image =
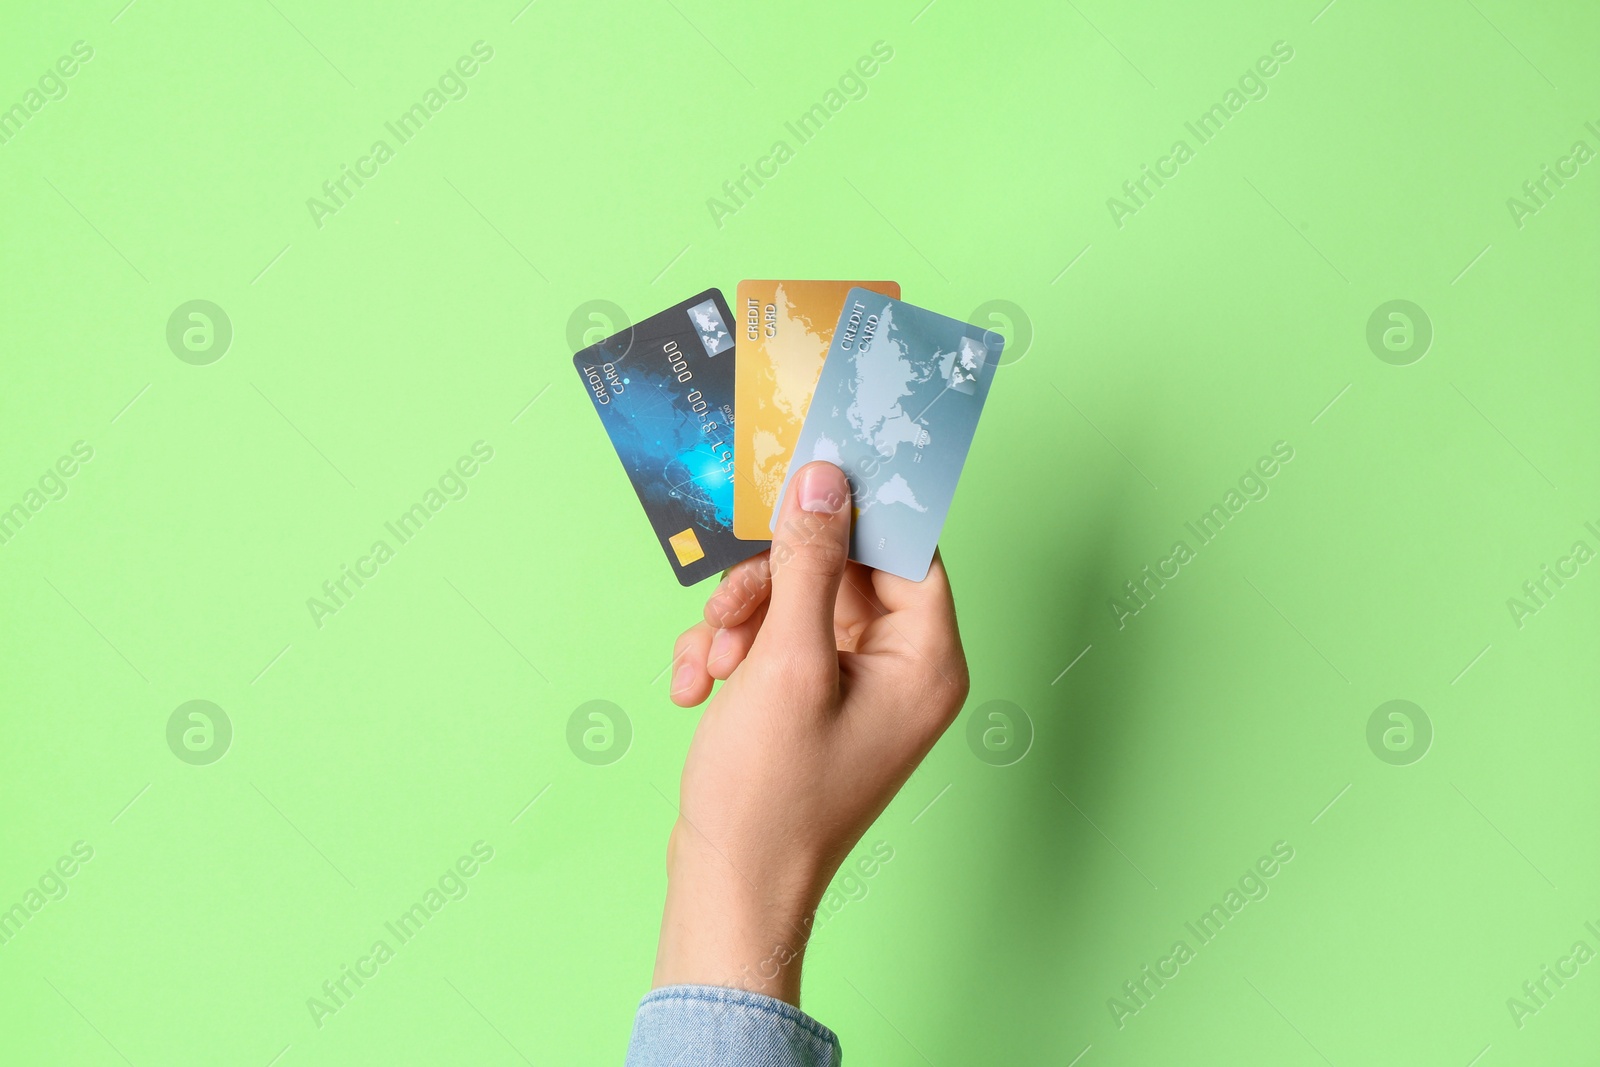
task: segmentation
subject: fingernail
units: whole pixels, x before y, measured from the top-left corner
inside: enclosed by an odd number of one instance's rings
[[[693,678],[693,670],[690,664],[684,663],[677,668],[673,675],[672,692],[679,692],[688,688]]]
[[[835,514],[842,508],[848,497],[848,486],[841,470],[831,464],[817,463],[808,466],[800,475],[799,500],[802,510],[813,513]]]
[[[732,635],[726,629],[718,629],[714,636],[710,647],[709,662],[713,666],[721,664],[725,657],[731,653],[734,643]]]

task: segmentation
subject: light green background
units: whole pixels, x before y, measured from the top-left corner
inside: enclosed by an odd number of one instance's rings
[[[0,550],[0,908],[16,902],[80,839],[95,855],[0,951],[0,1062],[23,1064],[617,1063],[650,975],[677,777],[696,716],[669,706],[662,668],[706,590],[677,588],[569,365],[568,317],[590,300],[612,300],[636,318],[740,277],[896,278],[909,300],[960,317],[994,299],[1022,308],[1035,338],[999,375],[943,539],[975,681],[967,711],[863,842],[887,842],[895,856],[818,934],[807,965],[805,1008],[840,1032],[851,1064],[1542,1064],[1592,1062],[1600,1032],[1600,963],[1589,963],[1518,1029],[1505,1002],[1600,922],[1596,775],[1600,565],[1589,563],[1519,628],[1506,602],[1600,525],[1596,349],[1600,164],[1589,163],[1519,228],[1505,201],[1600,127],[1599,18],[1586,4],[1162,3],[719,4],[701,0],[469,3],[432,11],[280,0],[106,3],[6,6],[0,38],[0,107],[10,106],[80,39],[95,55],[0,151],[0,508],[12,504],[78,439],[95,457]],[[1270,887],[1120,1030],[1106,1004],[1279,840],[1296,850]],[[481,838],[495,857],[320,1030],[305,1003]],[[1295,459],[1123,629],[1109,601],[1280,440]],[[495,457],[320,630],[305,604],[480,439]],[[494,58],[320,230],[305,204],[480,39]],[[734,216],[716,226],[706,202],[882,39],[894,58]],[[1367,317],[1391,298],[1417,302],[1436,330],[1425,359],[1393,367],[1366,346]],[[191,767],[166,747],[167,717],[192,698],[225,708],[235,736],[220,762]],[[1037,735],[1020,763],[991,767],[967,746],[967,719],[991,699],[1025,708]],[[1422,761],[1393,767],[1367,748],[1367,718],[1391,698],[1423,707],[1436,734]],[[193,298],[225,308],[235,337],[220,362],[190,366],[167,347],[167,317]],[[581,762],[565,743],[568,715],[595,698],[626,709],[632,749],[605,767]],[[1295,54],[1209,145],[1184,130],[1279,40]],[[1106,201],[1182,137],[1196,156],[1119,229]]]

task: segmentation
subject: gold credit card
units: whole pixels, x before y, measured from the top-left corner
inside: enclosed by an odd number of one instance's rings
[[[901,296],[898,283],[887,281],[801,281],[743,280],[737,286],[735,318],[734,535],[742,539],[768,539],[772,533],[771,520],[809,404],[850,289],[860,287],[897,299]]]

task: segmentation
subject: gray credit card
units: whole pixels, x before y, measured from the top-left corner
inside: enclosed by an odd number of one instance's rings
[[[917,582],[925,578],[1005,342],[1000,334],[861,288],[852,288],[848,295],[798,439],[785,484],[804,463],[824,459],[842,467],[850,482],[856,511],[850,557],[864,564]]]

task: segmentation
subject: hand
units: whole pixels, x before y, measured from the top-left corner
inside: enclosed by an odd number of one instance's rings
[[[653,984],[734,985],[799,1005],[801,961],[814,912],[839,865],[960,711],[970,686],[947,575],[937,554],[924,581],[914,582],[847,561],[851,509],[848,483],[839,468],[819,461],[803,467],[789,485],[770,552],[732,569],[705,606],[705,619],[677,639],[671,697],[685,708],[705,701],[715,679],[727,680],[703,713],[688,754],[680,788],[680,815],[668,846],[669,885]]]

